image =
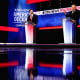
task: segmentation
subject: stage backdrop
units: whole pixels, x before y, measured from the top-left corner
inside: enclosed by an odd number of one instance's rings
[[[39,11],[38,11],[34,13],[38,15],[38,19],[39,19],[37,27],[53,27],[62,26],[62,23],[61,18],[65,18],[64,10],[66,10],[68,14],[69,11],[71,11],[71,7],[68,7],[68,8],[54,9],[49,10]],[[80,6],[77,6],[77,9],[80,10]],[[79,23],[80,25],[80,21],[79,19]],[[43,21],[44,21],[44,22],[43,23]]]
[[[9,0],[8,13],[8,27],[15,27],[19,28],[19,32],[8,32],[8,42],[11,43],[25,43],[26,41],[25,35],[25,31],[24,24],[21,22],[27,21],[27,18],[29,14],[29,9],[34,9],[32,10],[36,11],[36,4],[26,4],[26,0]]]
[[[60,18],[65,18],[65,16],[63,12],[64,10],[65,9],[67,10],[67,12],[71,10],[70,6],[69,8],[68,8],[56,9],[41,11],[35,11],[37,10],[36,3],[34,4],[31,3],[29,4],[26,3],[26,0],[9,0],[8,13],[8,26],[11,27],[15,27],[19,28],[19,32],[8,32],[8,42],[11,43],[26,43],[25,30],[24,24],[21,22],[26,21],[27,21],[27,18],[29,14],[29,9],[33,9],[35,14],[39,15],[38,16],[38,21],[37,28],[44,27],[51,27],[62,26],[62,22],[61,22]],[[76,8],[80,10],[80,6],[79,6]]]

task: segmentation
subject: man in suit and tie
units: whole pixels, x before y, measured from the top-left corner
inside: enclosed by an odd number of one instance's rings
[[[76,31],[77,33],[77,27],[79,24],[79,20],[80,14],[79,10],[76,9],[76,5],[74,4],[72,4],[72,11],[71,11],[67,14],[66,10],[64,10],[65,15],[66,17],[70,17],[71,18],[73,23],[76,27],[76,29],[75,27]],[[76,34],[76,35],[77,35],[78,34]]]
[[[68,12],[70,13],[68,15],[67,13],[64,9],[65,16],[68,17],[69,17],[74,20],[71,21],[74,21],[72,22],[76,24],[76,26],[79,25],[79,18],[80,14],[79,10],[76,9],[76,5],[74,3],[72,6],[72,11]]]
[[[36,16],[33,12],[33,9],[28,10],[30,11],[30,14],[27,19],[28,22],[32,22],[33,24],[34,29],[33,36],[34,34],[34,38],[33,42],[36,43],[36,28],[38,21],[38,19],[37,14]]]

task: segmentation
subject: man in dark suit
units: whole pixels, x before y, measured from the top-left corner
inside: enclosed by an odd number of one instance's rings
[[[79,20],[80,14],[79,10],[76,9],[76,5],[74,3],[72,6],[72,11],[68,12],[70,13],[68,15],[66,11],[64,11],[66,17],[70,17],[72,19],[73,23],[75,23],[76,26],[79,25]]]
[[[36,28],[38,21],[38,19],[37,14],[36,16],[33,12],[33,9],[28,10],[30,11],[30,14],[27,19],[28,22],[32,22],[34,27],[34,34],[33,32],[34,38],[33,42],[36,43]]]
[[[68,15],[67,13],[64,9],[64,12],[66,17],[70,17],[72,20],[72,21],[76,28],[75,27],[76,31],[75,41],[72,42],[77,42],[76,38],[77,40],[77,27],[79,24],[79,20],[80,14],[79,10],[76,9],[76,5],[74,3],[72,6],[72,11],[68,12],[70,13]]]

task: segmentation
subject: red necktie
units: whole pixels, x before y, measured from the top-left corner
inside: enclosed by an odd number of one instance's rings
[[[32,20],[32,14],[31,16],[31,22]]]

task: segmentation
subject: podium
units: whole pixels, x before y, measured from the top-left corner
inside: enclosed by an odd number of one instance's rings
[[[64,39],[64,43],[68,44],[71,43],[69,44],[74,43],[76,42],[76,27],[74,23],[72,22],[72,18],[71,20],[68,16],[68,18],[63,18],[61,19],[63,23],[63,33]]]
[[[64,43],[67,44],[72,44],[76,42],[76,28],[75,23],[72,22],[72,18],[71,20],[68,16],[68,18],[63,18],[61,19],[63,23],[63,29]],[[73,51],[68,49],[64,49],[64,53],[63,66],[63,73],[64,75],[69,74],[72,72],[72,66],[73,68],[72,61],[72,55]]]
[[[30,22],[25,22],[25,32],[26,40],[26,44],[33,44],[34,42],[34,25],[33,27],[34,23]]]

